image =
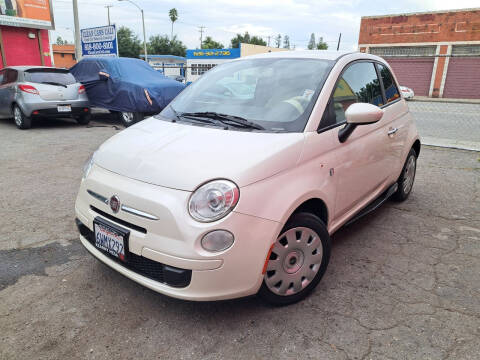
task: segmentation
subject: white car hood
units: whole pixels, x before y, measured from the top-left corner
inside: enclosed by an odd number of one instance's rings
[[[300,156],[304,141],[304,133],[269,133],[227,130],[220,128],[204,127],[186,124],[173,123],[151,118],[139,123],[119,133],[108,140],[100,147],[95,156],[95,163],[99,166],[115,173],[137,180],[161,186],[188,191],[193,191],[204,182],[219,178],[232,180],[240,187],[248,185],[276,174],[295,165]]]

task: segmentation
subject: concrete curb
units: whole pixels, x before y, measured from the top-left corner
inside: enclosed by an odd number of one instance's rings
[[[426,137],[422,137],[421,140],[422,145],[433,146],[437,147],[450,148],[464,150],[480,152],[480,142],[465,141],[446,139]]]
[[[438,98],[433,98],[427,97],[415,96],[412,98],[407,100],[407,101],[418,102],[430,102],[451,103],[472,104],[480,104],[480,99],[458,99]]]

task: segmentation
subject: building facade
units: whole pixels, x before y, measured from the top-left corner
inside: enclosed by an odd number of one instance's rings
[[[19,65],[40,65],[51,66],[51,59],[48,30],[54,28],[53,14],[50,0],[0,0],[0,67]]]
[[[381,56],[391,65],[401,85],[412,88],[416,95],[422,96],[467,99],[480,99],[480,8],[457,10],[378,16],[368,16],[361,19],[359,42],[359,50]]]
[[[186,58],[184,57],[172,55],[151,55],[149,54],[147,58],[149,65],[153,67],[156,70],[162,72],[165,76],[176,75],[185,76]],[[143,54],[139,56],[143,59],[146,57]]]
[[[58,68],[70,68],[76,64],[77,62],[75,54],[75,45],[71,44],[59,45],[53,43],[52,47],[54,66]]]

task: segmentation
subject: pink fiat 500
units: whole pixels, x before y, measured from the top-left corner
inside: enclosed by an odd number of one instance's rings
[[[81,242],[96,258],[132,280],[161,293],[178,298],[194,300],[219,300],[257,294],[274,304],[288,304],[302,299],[314,289],[326,272],[331,250],[330,235],[343,225],[360,217],[390,198],[400,201],[407,199],[413,186],[420,143],[414,122],[391,69],[383,59],[368,54],[315,51],[289,51],[243,58],[215,67],[181,93],[159,114],[118,133],[103,144],[86,164],[75,207]]]

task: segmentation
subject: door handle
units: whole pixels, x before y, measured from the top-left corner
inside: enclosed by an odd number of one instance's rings
[[[387,133],[387,135],[390,135],[388,136],[395,134],[398,130],[398,128],[394,128],[390,129]]]

